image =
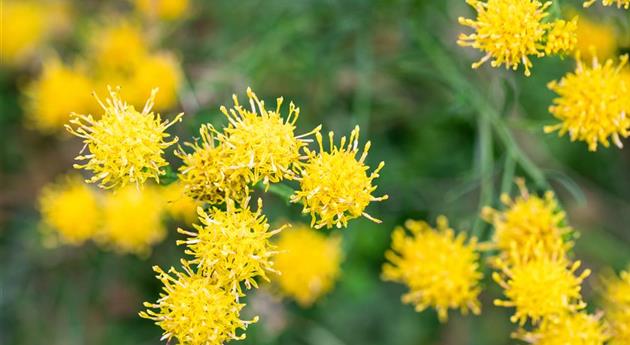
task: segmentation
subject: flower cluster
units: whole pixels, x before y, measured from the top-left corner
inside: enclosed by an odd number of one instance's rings
[[[478,264],[479,256],[476,250],[476,238],[472,239],[466,243],[466,235],[462,232],[456,235],[454,231],[449,227],[446,217],[440,216],[437,220],[437,230],[425,222],[408,220],[405,224],[405,228],[401,227],[396,228],[392,234],[392,249],[386,252],[385,256],[388,261],[383,267],[383,279],[403,283],[411,290],[401,298],[403,302],[413,304],[418,312],[430,307],[435,308],[441,321],[446,321],[448,309],[459,308],[464,314],[470,310],[475,314],[480,314],[480,304],[478,300],[478,296],[481,290],[479,283],[482,277]],[[411,232],[411,236],[407,235],[407,231]]]
[[[573,244],[566,239],[573,230],[565,224],[565,214],[558,210],[558,205],[551,193],[547,192],[544,198],[529,194],[523,180],[517,180],[521,195],[514,200],[506,195],[501,197],[505,205],[505,210],[500,211],[489,208],[482,209],[482,217],[494,225],[495,235],[492,245],[500,253],[492,262],[499,271],[493,273],[493,278],[504,291],[505,300],[496,299],[494,303],[498,306],[514,308],[515,312],[511,319],[513,323],[518,323],[521,328],[514,336],[533,344],[576,344],[603,345],[608,338],[607,331],[599,317],[587,314],[583,311],[586,306],[581,294],[581,284],[591,274],[590,270],[586,269],[579,273],[580,261],[571,262],[568,253]],[[529,331],[524,329],[525,325],[532,325],[535,330]]]
[[[163,187],[150,185],[140,190],[131,185],[114,192],[108,192],[91,188],[77,175],[64,176],[59,182],[44,187],[39,198],[39,207],[42,217],[41,225],[45,244],[55,246],[59,244],[80,245],[89,240],[94,240],[97,244],[120,253],[131,253],[143,256],[149,253],[151,246],[161,241],[166,233],[163,220],[165,214],[170,214],[173,219],[186,221],[190,213],[194,213],[196,206],[194,202],[177,201],[186,198],[181,189],[177,193],[176,184]],[[177,206],[178,212],[172,212],[173,203],[184,203]],[[77,221],[77,217],[81,217],[81,221]]]
[[[282,232],[277,243],[278,253],[274,261],[276,273],[273,280],[283,295],[293,299],[302,307],[309,307],[318,299],[331,290],[340,274],[340,266],[342,258],[341,238],[337,236],[328,237],[313,230],[309,227],[304,225],[299,225],[290,230]]]
[[[163,168],[168,164],[163,157],[163,150],[176,142],[177,138],[170,141],[164,140],[170,136],[166,131],[168,127],[181,120],[183,113],[178,114],[170,121],[162,121],[159,114],[155,114],[151,111],[157,91],[155,88],[140,113],[134,107],[121,100],[117,90],[110,90],[110,96],[104,104],[97,98],[104,111],[103,115],[97,120],[91,115],[74,114],[69,125],[65,125],[69,132],[81,138],[90,154],[81,154],[75,158],[79,161],[87,161],[83,164],[75,164],[75,168],[91,171],[94,175],[86,182],[93,183],[98,183],[100,187],[108,189],[122,187],[128,184],[144,184],[147,179],[153,179],[158,182],[160,175],[166,174]]]
[[[604,281],[604,290],[606,318],[610,325],[612,338],[611,339],[610,345],[619,345],[630,344],[630,270],[620,272],[620,277],[610,277]]]
[[[616,67],[612,59],[608,59],[604,64],[600,64],[597,57],[593,57],[592,67],[583,62],[578,53],[576,70],[564,76],[559,82],[555,81],[550,82],[548,87],[559,95],[548,110],[561,122],[544,128],[545,132],[558,131],[559,135],[569,134],[571,141],[579,140],[587,143],[589,151],[595,151],[600,144],[608,148],[610,138],[617,147],[623,147],[621,139],[630,136],[630,118],[626,115],[630,114],[630,80],[624,77],[622,70],[628,59],[628,54],[620,57],[620,62]]]
[[[532,65],[530,57],[542,57],[546,55],[564,54],[572,51],[576,43],[577,17],[567,22],[561,19],[551,22],[546,19],[550,15],[547,11],[552,2],[541,3],[537,0],[467,0],[466,2],[476,10],[477,14],[476,20],[460,17],[460,24],[473,28],[476,33],[468,34],[460,34],[458,41],[459,46],[468,46],[480,50],[486,54],[477,62],[473,64],[471,68],[477,68],[490,59],[492,67],[498,67],[503,66],[516,70],[521,63],[524,67],[525,75],[529,76]]]

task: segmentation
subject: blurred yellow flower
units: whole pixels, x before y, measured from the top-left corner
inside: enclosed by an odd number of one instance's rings
[[[318,299],[332,289],[340,273],[340,266],[342,258],[341,238],[337,236],[327,237],[304,225],[299,225],[295,228],[283,231],[277,244],[278,253],[274,261],[278,273],[272,280],[279,288],[282,294],[293,299],[302,307],[309,307]]]
[[[179,19],[185,15],[189,7],[189,0],[135,0],[135,6],[140,12],[149,17],[156,17],[163,20],[174,20]]]
[[[561,122],[555,125],[543,127],[546,133],[557,131],[559,136],[569,133],[571,141],[579,140],[587,143],[589,151],[595,151],[599,143],[608,148],[610,137],[616,146],[623,147],[621,139],[630,136],[630,96],[630,85],[621,72],[628,59],[628,55],[620,56],[620,63],[616,67],[612,59],[607,60],[603,65],[599,63],[597,58],[593,59],[592,67],[587,66],[577,54],[577,66],[575,71],[567,74],[559,81],[553,81],[548,84],[549,89],[557,93],[559,97],[554,99],[554,104],[548,108],[551,114]]]
[[[185,194],[185,190],[183,184],[178,181],[172,183],[167,186],[161,187],[161,192],[165,201],[166,212],[173,218],[187,224],[191,224],[197,219],[197,208],[201,204]]]
[[[603,0],[601,1],[603,6],[611,6],[615,3],[618,8],[622,8],[629,9],[630,7],[630,0]],[[583,4],[585,8],[589,7],[597,1],[598,0],[585,0]]]
[[[183,164],[178,170],[178,176],[185,189],[185,193],[194,199],[212,204],[222,203],[227,197],[240,202],[248,196],[249,191],[246,179],[247,173],[244,168],[236,168],[230,165],[230,160],[223,146],[219,145],[213,136],[214,128],[210,125],[203,125],[200,127],[201,145],[197,142],[183,144],[193,149],[192,153],[187,153],[180,147],[174,154],[183,160]]]
[[[557,317],[570,312],[574,312],[582,309],[587,305],[582,301],[580,284],[590,275],[590,270],[586,269],[579,275],[575,275],[581,263],[577,261],[571,265],[565,257],[563,251],[557,250],[550,254],[541,245],[536,252],[529,257],[523,256],[514,257],[509,261],[498,259],[497,264],[503,274],[494,271],[493,278],[503,289],[507,300],[495,300],[494,305],[515,308],[515,313],[510,320],[514,323],[518,322],[522,327],[529,319],[535,325],[544,319]]]
[[[118,92],[110,89],[109,98],[103,103],[97,98],[103,109],[104,113],[98,121],[91,115],[72,114],[70,125],[65,125],[69,132],[83,139],[90,154],[81,154],[75,158],[79,161],[88,161],[83,164],[74,164],[75,168],[94,172],[88,183],[98,183],[101,188],[115,188],[124,186],[130,183],[143,184],[146,180],[151,178],[159,182],[159,176],[166,173],[162,168],[168,164],[162,155],[164,149],[178,141],[176,137],[170,141],[165,141],[170,135],[165,131],[168,127],[181,120],[183,113],[178,114],[171,120],[162,122],[160,115],[150,111],[158,89],[153,90],[142,111],[139,112],[119,98]]]
[[[547,191],[543,198],[529,194],[522,179],[518,179],[517,183],[521,194],[514,199],[505,194],[501,196],[501,200],[507,209],[500,211],[485,206],[482,210],[482,218],[493,225],[495,230],[493,241],[499,250],[503,253],[502,257],[507,260],[513,257],[530,257],[538,247],[542,247],[541,253],[551,253],[559,248],[564,252],[572,247],[572,242],[565,242],[564,238],[573,231],[570,227],[565,225],[565,213],[560,210],[556,199],[552,191]]]
[[[120,253],[130,253],[142,256],[149,254],[153,245],[158,243],[166,236],[166,231],[162,222],[162,217],[164,210],[164,205],[155,186],[146,186],[141,190],[132,185],[104,194],[104,214],[102,231],[98,241]]]
[[[540,57],[545,55],[545,49],[550,53],[565,53],[571,51],[575,42],[575,25],[574,21],[567,23],[563,21],[549,22],[545,19],[548,15],[547,10],[551,5],[550,1],[545,3],[535,0],[467,0],[466,2],[476,10],[477,14],[476,20],[460,17],[459,24],[473,28],[477,32],[470,34],[460,34],[457,43],[461,46],[467,46],[481,50],[485,55],[477,62],[473,64],[471,68],[477,68],[492,58],[491,67],[498,67],[502,65],[515,71],[522,62],[525,69],[525,75],[529,77],[532,64],[529,56]],[[548,47],[544,47],[547,40]]]
[[[88,76],[80,68],[64,66],[57,57],[52,57],[44,62],[42,71],[40,76],[29,84],[24,91],[26,98],[26,110],[28,125],[44,133],[53,133],[63,130],[65,125],[70,119],[70,112],[89,113],[97,108],[97,103],[92,96],[92,84]]]
[[[397,227],[392,234],[392,249],[387,251],[385,255],[388,262],[383,267],[383,279],[403,283],[408,286],[410,291],[402,297],[403,302],[415,305],[416,311],[422,311],[429,307],[436,308],[440,321],[447,321],[448,309],[460,309],[462,313],[467,313],[469,309],[475,314],[480,314],[480,305],[478,298],[480,291],[479,283],[482,277],[478,264],[479,256],[475,249],[477,239],[473,238],[466,244],[466,236],[463,232],[455,235],[453,229],[449,228],[447,218],[441,215],[437,220],[437,229],[433,228],[424,221],[407,220],[405,226],[412,236],[407,235],[407,231],[402,227]]]
[[[18,65],[22,64],[40,47],[47,37],[47,30],[46,7],[37,2],[26,0],[3,0],[0,13],[2,25],[2,30],[0,30],[0,40],[1,44],[0,55],[0,64],[5,65]]]
[[[238,340],[245,339],[245,334],[235,335],[238,330],[245,330],[249,324],[257,322],[258,316],[249,321],[240,320],[240,311],[246,305],[239,302],[238,297],[225,290],[210,278],[193,271],[184,260],[183,263],[183,273],[172,268],[167,273],[157,266],[153,267],[158,279],[164,284],[163,291],[156,303],[145,302],[144,306],[149,309],[139,313],[140,317],[152,320],[165,331],[161,340],[167,339],[169,344],[174,337],[178,344],[197,345],[222,345],[231,340]]]
[[[171,108],[176,104],[179,87],[182,79],[182,72],[179,62],[173,55],[165,53],[157,53],[152,55],[148,55],[140,59],[127,80],[123,82],[124,89],[122,94],[131,105],[142,104],[154,88],[159,88],[159,97],[155,98],[154,106],[155,110],[165,110]]]
[[[619,277],[610,277],[605,280],[603,295],[606,302],[606,318],[610,325],[611,333],[612,337],[609,345],[625,345],[630,344],[630,271],[622,271]]]
[[[119,72],[131,73],[138,65],[139,61],[147,55],[149,47],[140,26],[124,21],[118,21],[113,24],[102,26],[96,29],[90,36],[90,50],[88,54],[98,68],[105,70],[100,72],[106,75],[109,73]]]
[[[95,194],[83,181],[79,176],[64,176],[64,180],[58,183],[50,184],[43,188],[39,197],[39,206],[42,218],[42,229],[45,235],[44,240],[53,245],[59,244],[80,245],[94,236],[99,229],[102,216],[99,203]]]
[[[609,338],[607,330],[605,326],[601,321],[599,316],[590,315],[582,312],[570,313],[563,314],[556,318],[549,319],[545,319],[537,329],[533,332],[519,332],[515,336],[531,344],[538,345],[604,345]]]
[[[303,213],[310,213],[312,220],[311,225],[317,229],[325,227],[330,228],[334,225],[338,228],[347,227],[348,220],[363,216],[375,222],[381,222],[365,212],[365,208],[373,201],[386,200],[388,196],[375,197],[371,194],[376,190],[377,186],[372,185],[373,180],[379,177],[379,171],[385,166],[382,161],[372,173],[367,174],[368,167],[365,162],[371,143],[367,142],[360,157],[355,157],[359,152],[358,142],[359,136],[359,127],[357,126],[351,133],[349,141],[344,135],[338,147],[334,143],[334,133],[329,131],[329,140],[330,152],[324,152],[321,132],[316,132],[316,138],[319,145],[319,154],[305,147],[307,159],[303,166],[299,179],[300,189],[291,196],[291,202],[303,202]]]
[[[252,174],[248,179],[248,183],[255,184],[260,181],[267,185],[271,182],[275,183],[285,179],[296,179],[296,172],[301,156],[301,149],[307,144],[307,140],[302,138],[319,131],[320,127],[307,134],[296,136],[294,132],[300,110],[291,102],[289,106],[289,112],[284,120],[280,115],[280,111],[283,101],[282,97],[278,98],[275,110],[266,110],[264,102],[259,100],[254,92],[248,87],[247,92],[250,109],[245,108],[239,104],[237,96],[233,94],[234,107],[228,110],[225,106],[220,107],[230,124],[218,138],[232,157],[232,165],[250,169]]]
[[[576,51],[586,60],[593,60],[594,54],[600,59],[605,60],[613,57],[617,50],[617,33],[612,24],[596,22],[588,19],[588,17],[582,16],[577,30],[577,40]]]
[[[276,247],[268,240],[274,235],[281,231],[284,227],[270,231],[266,217],[262,213],[262,200],[258,198],[258,208],[254,213],[247,206],[249,200],[245,200],[242,207],[237,207],[232,199],[226,199],[226,211],[214,207],[209,213],[198,207],[198,211],[200,224],[194,224],[195,233],[178,228],[178,232],[191,237],[176,243],[187,245],[185,253],[195,258],[189,262],[197,265],[200,271],[231,291],[241,292],[241,281],[245,284],[246,288],[257,287],[256,277],[259,277],[268,281],[267,272],[273,272],[272,256],[276,253]]]

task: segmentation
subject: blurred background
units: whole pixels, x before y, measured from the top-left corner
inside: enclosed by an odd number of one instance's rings
[[[42,0],[2,0],[2,47],[0,76],[0,344],[158,344],[162,331],[150,321],[137,317],[143,302],[156,300],[161,286],[150,267],[176,265],[184,249],[175,245],[177,227],[191,228],[185,217],[163,216],[164,236],[143,253],[124,253],[89,241],[81,245],[53,245],[42,228],[38,199],[43,187],[71,171],[74,158],[83,145],[62,128],[70,112],[99,112],[89,92],[94,90],[104,97],[105,85],[120,85],[122,96],[141,109],[152,87],[160,86],[156,107],[165,119],[185,111],[184,121],[170,128],[182,141],[193,141],[200,124],[226,125],[218,106],[230,106],[233,92],[244,97],[248,85],[270,104],[280,95],[301,107],[299,134],[321,123],[325,132],[348,133],[357,124],[361,126],[362,141],[372,140],[369,166],[385,161],[376,195],[389,194],[389,200],[371,205],[367,211],[384,222],[378,225],[362,218],[351,222],[347,230],[331,230],[342,236],[345,260],[334,290],[306,310],[263,287],[247,296],[244,316],[260,315],[262,320],[250,327],[242,344],[309,344],[316,345],[385,344],[507,344],[515,327],[509,321],[510,309],[493,307],[492,300],[501,293],[488,276],[484,277],[481,316],[462,316],[452,311],[448,323],[440,324],[433,310],[417,313],[399,300],[406,288],[379,279],[392,228],[410,218],[434,221],[438,214],[447,214],[455,230],[478,230],[488,235],[489,227],[478,219],[482,204],[497,206],[500,192],[514,193],[513,177],[524,176],[531,189],[540,192],[550,188],[556,192],[572,226],[580,232],[574,255],[596,272],[623,269],[630,261],[630,151],[611,148],[588,153],[586,145],[543,133],[542,126],[555,122],[547,110],[554,95],[545,85],[575,68],[572,57],[535,59],[532,77],[486,66],[474,71],[469,65],[480,58],[480,52],[456,46],[457,34],[469,31],[457,23],[458,16],[472,17],[474,11],[462,0],[428,1],[394,0],[269,0],[265,1],[139,0],[100,1]],[[581,2],[562,0],[561,5],[566,18],[580,13],[580,41],[595,44],[601,54],[610,56],[630,51],[630,17],[627,11],[596,6],[583,12]],[[264,207],[271,223],[308,222],[297,205],[289,205],[275,195],[266,194]],[[583,286],[590,310],[596,310],[599,298],[591,290],[597,283],[597,273]],[[180,163],[169,148],[166,156],[176,168]]]

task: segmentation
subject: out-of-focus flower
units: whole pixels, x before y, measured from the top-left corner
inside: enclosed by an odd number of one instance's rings
[[[605,289],[602,294],[605,299],[606,314],[606,318],[610,325],[611,337],[610,345],[625,345],[630,344],[630,271],[622,271],[619,277],[608,277],[604,282]]]
[[[21,64],[33,54],[41,45],[45,40],[47,35],[46,14],[46,8],[37,2],[26,0],[2,0],[2,6],[1,17],[2,27],[0,39],[2,43],[0,51],[0,63],[3,65],[17,65]]]
[[[548,110],[561,122],[555,125],[545,126],[544,130],[548,133],[558,131],[559,136],[569,133],[571,141],[579,140],[587,143],[589,151],[595,151],[599,143],[608,148],[610,138],[617,147],[623,147],[621,139],[630,136],[630,99],[630,85],[623,75],[622,70],[628,59],[628,55],[621,56],[619,65],[615,66],[613,59],[608,59],[604,64],[600,64],[597,58],[593,59],[592,67],[585,64],[578,53],[576,58],[577,66],[575,71],[567,74],[559,81],[553,81],[548,84],[549,88],[560,96],[554,99],[554,103]]]
[[[103,227],[98,240],[118,252],[125,253],[131,253],[143,256],[151,252],[151,247],[159,242],[165,237],[166,233],[162,220],[164,205],[155,186],[146,186],[142,190],[130,185],[112,192],[108,192],[104,195],[103,222]]]
[[[522,62],[525,70],[525,75],[529,77],[532,64],[529,56],[540,57],[545,55],[545,49],[550,53],[565,53],[571,51],[575,42],[575,21],[568,22],[563,21],[547,22],[545,18],[549,15],[546,11],[552,2],[542,3],[536,0],[466,0],[477,11],[477,20],[459,17],[460,24],[473,28],[476,32],[471,34],[460,34],[458,44],[462,46],[469,46],[480,50],[486,54],[477,62],[473,64],[471,68],[477,68],[490,59],[492,67],[504,66],[515,71]]]
[[[258,199],[258,208],[254,213],[247,206],[249,200],[245,200],[242,207],[237,207],[232,199],[226,199],[226,210],[215,208],[209,213],[198,207],[198,211],[200,224],[194,224],[195,233],[178,228],[178,232],[191,237],[186,240],[176,242],[187,246],[185,253],[195,257],[188,262],[197,265],[200,271],[232,291],[241,292],[240,282],[243,282],[247,288],[258,287],[255,278],[259,277],[268,281],[267,272],[274,272],[272,257],[276,253],[276,249],[269,239],[274,235],[281,231],[284,227],[270,231],[266,217],[262,213],[262,200]]]
[[[159,88],[159,96],[155,100],[154,108],[157,110],[163,110],[171,108],[176,104],[179,87],[182,79],[182,73],[179,61],[172,54],[162,53],[157,53],[152,55],[148,55],[140,59],[130,75],[128,80],[123,82],[124,87],[122,95],[131,104],[142,104],[146,98],[150,95],[152,89]]]
[[[257,322],[258,316],[249,321],[240,320],[240,311],[246,305],[239,302],[237,296],[226,290],[211,278],[193,271],[185,261],[183,261],[183,273],[172,268],[167,273],[157,266],[153,267],[158,279],[164,284],[163,291],[156,303],[145,302],[144,306],[149,309],[139,313],[140,317],[153,320],[164,332],[162,339],[177,339],[178,344],[201,345],[222,345],[231,340],[240,340],[245,338],[245,334],[237,335],[238,330],[245,330],[249,324]]]
[[[294,132],[300,110],[291,102],[289,106],[289,112],[284,120],[280,115],[280,111],[283,101],[282,97],[278,98],[275,111],[266,109],[264,102],[259,100],[254,92],[248,87],[247,92],[250,108],[248,109],[239,104],[237,96],[233,94],[234,107],[228,110],[224,105],[220,108],[229,121],[229,126],[224,129],[224,135],[219,135],[219,139],[232,159],[232,165],[249,169],[251,173],[248,179],[249,183],[254,184],[262,180],[265,185],[285,179],[295,179],[297,175],[296,171],[299,166],[301,155],[301,149],[306,145],[307,140],[303,138],[313,133],[319,132],[320,127],[307,134],[296,136]]]
[[[63,181],[48,185],[43,189],[39,198],[39,205],[42,217],[43,230],[45,234],[44,240],[55,246],[58,242],[62,244],[80,245],[94,236],[99,229],[101,218],[101,210],[95,194],[82,180],[79,176],[66,176]]]
[[[189,0],[135,0],[135,6],[141,13],[148,17],[156,17],[163,20],[176,20],[186,15],[189,5]]]
[[[334,133],[329,131],[329,140],[330,152],[324,151],[321,133],[317,132],[316,137],[319,147],[319,154],[305,147],[307,160],[303,165],[299,179],[300,189],[291,196],[291,202],[303,202],[303,213],[310,213],[312,219],[311,226],[316,228],[347,227],[348,220],[362,216],[376,222],[381,222],[366,213],[365,209],[371,202],[385,200],[388,196],[375,197],[371,194],[378,188],[371,183],[379,176],[379,171],[385,166],[382,161],[372,173],[367,174],[368,167],[365,162],[371,143],[367,142],[360,157],[356,157],[359,152],[358,142],[359,134],[358,125],[351,133],[349,141],[344,135],[338,147],[334,143]]]
[[[586,61],[591,60],[596,56],[600,59],[605,60],[613,57],[617,50],[617,33],[613,25],[605,23],[596,22],[591,20],[587,17],[581,16],[577,31],[577,39],[576,50]]]
[[[529,194],[522,179],[518,179],[517,183],[520,190],[520,195],[513,199],[506,194],[502,195],[501,200],[507,209],[500,211],[485,206],[482,210],[482,217],[494,226],[494,242],[498,249],[502,251],[504,259],[508,260],[512,257],[531,257],[536,247],[542,247],[541,253],[551,253],[559,248],[564,252],[572,247],[572,242],[565,242],[564,238],[574,230],[565,225],[565,213],[559,209],[557,201],[552,191],[547,191],[543,198]]]
[[[160,189],[166,204],[165,205],[167,213],[172,217],[187,224],[191,224],[196,220],[197,208],[201,204],[185,194],[184,185],[179,181],[170,184]]]
[[[562,20],[557,20],[553,22],[551,27],[548,32],[544,50],[546,55],[559,54],[564,54],[572,51],[576,46],[578,39],[577,33],[578,27],[578,18],[576,15],[572,20],[568,21]]]
[[[138,65],[139,61],[145,57],[148,53],[148,45],[140,27],[140,26],[124,21],[119,21],[114,24],[102,26],[96,29],[94,33],[90,36],[90,49],[89,54],[91,59],[99,69],[105,69],[101,73],[108,73],[121,72],[132,73]]]
[[[582,301],[580,284],[590,275],[590,270],[586,269],[579,275],[575,275],[580,265],[579,261],[570,264],[564,255],[564,251],[559,249],[549,253],[541,246],[530,256],[517,255],[509,260],[497,260],[497,266],[501,269],[503,274],[494,273],[493,278],[503,289],[507,300],[494,300],[495,305],[516,308],[515,313],[511,318],[511,322],[518,322],[522,327],[529,319],[535,325],[544,319],[558,317],[570,312],[574,312],[582,309],[587,305]]]
[[[142,184],[148,179],[152,178],[159,182],[159,176],[166,173],[162,168],[168,164],[163,157],[163,150],[176,142],[176,137],[170,141],[165,141],[170,135],[165,131],[168,127],[181,120],[183,113],[176,115],[172,120],[163,122],[159,114],[154,114],[151,110],[157,91],[154,89],[141,112],[136,111],[134,107],[127,104],[119,98],[118,92],[110,89],[110,97],[103,103],[97,99],[105,112],[98,121],[91,115],[72,114],[72,118],[66,128],[73,134],[83,139],[90,154],[76,156],[77,161],[87,161],[82,164],[75,164],[75,168],[94,172],[92,177],[87,182],[92,183],[98,183],[101,188],[115,188],[124,186],[130,183]]]
[[[26,100],[25,106],[27,113],[28,124],[38,130],[45,133],[53,133],[64,129],[64,125],[69,121],[71,112],[88,113],[97,108],[97,103],[92,96],[92,84],[88,76],[80,68],[64,66],[58,58],[54,57],[44,62],[42,73],[38,78],[29,84],[25,90]]]
[[[475,314],[479,314],[480,308],[478,297],[480,292],[479,281],[483,278],[478,266],[479,255],[475,250],[476,238],[466,244],[466,236],[463,232],[456,235],[449,226],[446,217],[440,216],[437,221],[437,229],[432,228],[426,222],[409,220],[404,224],[412,236],[407,235],[405,228],[401,227],[396,228],[392,234],[392,249],[386,252],[386,257],[389,262],[383,266],[383,279],[392,281],[401,282],[408,286],[410,291],[402,297],[403,302],[415,305],[416,311],[421,311],[429,307],[435,308],[441,321],[446,321],[448,314],[448,309],[460,309],[464,314],[470,310]]]
[[[629,9],[630,7],[630,0],[602,0],[601,2],[603,6],[611,6],[615,4],[618,8],[622,8]],[[583,4],[585,8],[589,7],[597,1],[598,0],[585,0]]]
[[[185,189],[186,194],[195,199],[213,204],[223,203],[226,197],[240,202],[245,199],[249,193],[246,177],[247,173],[246,169],[230,166],[230,160],[223,146],[218,143],[213,135],[214,129],[211,125],[202,125],[200,129],[201,143],[185,143],[184,145],[193,148],[192,153],[186,153],[181,147],[174,153],[183,160],[183,164],[178,170],[178,176]]]
[[[295,228],[284,231],[280,236],[277,246],[278,253],[275,259],[275,268],[278,272],[273,281],[279,288],[282,294],[293,299],[302,307],[309,307],[318,299],[332,289],[340,273],[340,266],[342,258],[341,237],[327,237],[304,225],[300,225]]]
[[[605,326],[601,321],[601,317],[587,314],[584,312],[570,313],[563,314],[556,318],[545,319],[535,331],[531,332],[519,332],[515,336],[531,344],[538,345],[603,345],[609,338],[607,330]]]

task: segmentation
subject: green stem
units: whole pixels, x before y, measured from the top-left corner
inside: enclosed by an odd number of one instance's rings
[[[493,194],[493,174],[494,166],[493,151],[492,130],[491,125],[486,117],[478,117],[479,145],[479,173],[481,184],[479,202],[479,213],[483,207],[491,204]],[[473,228],[472,235],[478,238],[483,239],[485,224],[479,217],[476,217],[475,223]]]
[[[505,159],[502,178],[501,185],[501,194],[510,194],[513,183],[516,165],[514,158],[509,152]]]

